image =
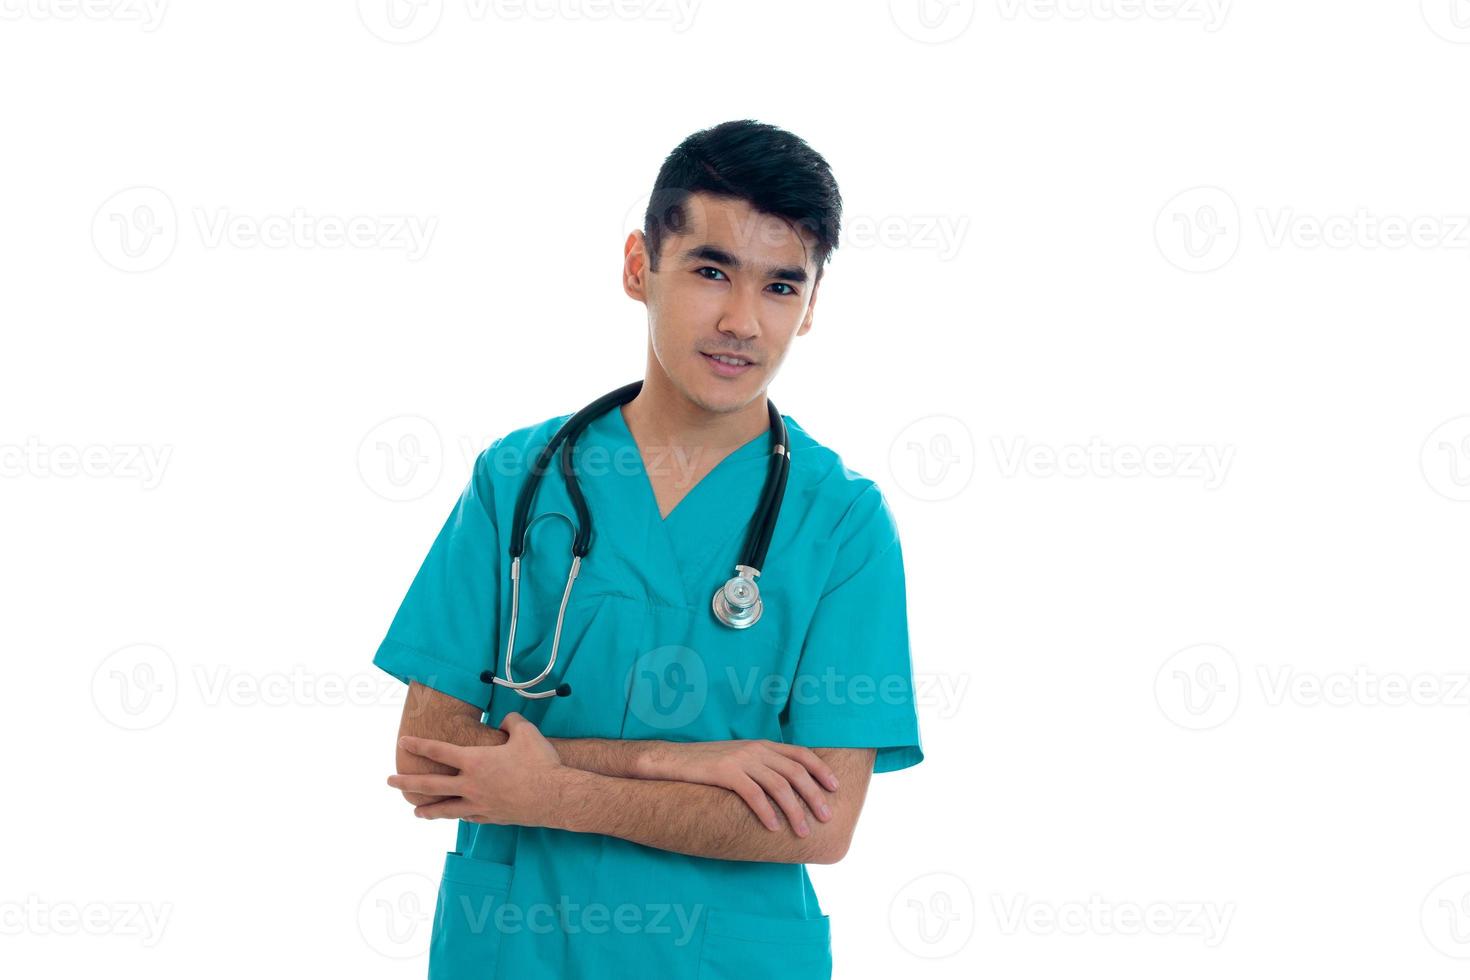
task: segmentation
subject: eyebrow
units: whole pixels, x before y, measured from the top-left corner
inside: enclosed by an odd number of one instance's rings
[[[704,260],[718,263],[737,270],[745,268],[745,264],[739,258],[717,246],[705,244],[687,250],[682,257],[686,260]],[[788,266],[762,267],[756,271],[763,271],[768,278],[797,283],[804,283],[809,279],[806,271],[803,267]]]

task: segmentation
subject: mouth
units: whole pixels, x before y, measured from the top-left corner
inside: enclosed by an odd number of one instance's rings
[[[701,356],[713,369],[717,375],[724,377],[736,377],[754,366],[755,362],[736,355],[720,353],[711,354],[701,352]]]

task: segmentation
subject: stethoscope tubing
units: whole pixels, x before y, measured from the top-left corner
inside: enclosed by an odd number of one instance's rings
[[[481,681],[513,689],[525,697],[536,699],[570,694],[567,683],[549,691],[535,692],[526,690],[545,680],[556,663],[567,604],[583,558],[591,551],[592,519],[572,461],[576,440],[593,420],[636,397],[644,383],[640,380],[610,391],[571,416],[540,451],[518,493],[513,515],[509,546],[512,588],[511,610],[506,649],[504,678],[483,670]],[[513,679],[514,644],[519,612],[520,564],[528,543],[529,515],[537,489],[555,454],[575,515],[571,564],[559,608],[547,665],[533,678],[521,682]],[[721,607],[722,588],[715,594],[716,617],[729,627],[746,628],[760,617],[760,601],[753,581],[763,567],[783,500],[789,472],[791,453],[786,425],[774,403],[767,399],[770,422],[771,460],[735,574],[725,588],[737,587],[748,592],[748,597],[736,597],[746,605]]]

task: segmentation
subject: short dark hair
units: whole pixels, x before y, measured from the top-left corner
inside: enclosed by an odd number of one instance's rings
[[[643,221],[651,271],[658,271],[658,260],[665,233],[680,233],[687,225],[686,201],[693,192],[744,201],[757,211],[788,220],[816,236],[816,280],[839,242],[842,202],[837,185],[827,161],[800,138],[775,126],[751,120],[728,121],[690,135],[668,155],[659,170]]]

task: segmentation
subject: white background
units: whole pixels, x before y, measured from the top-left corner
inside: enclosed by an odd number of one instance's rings
[[[642,373],[644,311],[620,292],[621,247],[664,156],[687,133],[729,118],[757,118],[795,131],[829,159],[846,201],[846,231],[821,292],[816,321],[770,390],[779,407],[884,489],[901,523],[926,762],[876,779],[849,858],[811,871],[833,924],[838,976],[1014,977],[1462,976],[1470,949],[1467,729],[1466,547],[1470,542],[1470,341],[1467,323],[1470,5],[1461,0],[1254,3],[1199,0],[935,0],[828,4],[641,1],[617,7],[432,0],[393,28],[385,4],[0,1],[0,302],[0,540],[4,638],[5,832],[0,848],[0,948],[6,975],[422,977],[434,887],[454,823],[416,821],[386,785],[402,690],[369,660],[480,449],[499,433],[572,409]],[[364,239],[332,246],[317,234],[357,217]],[[431,230],[415,245],[393,229],[405,220]]]

